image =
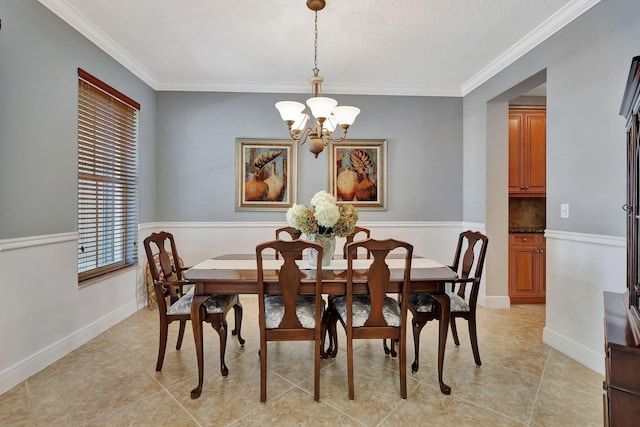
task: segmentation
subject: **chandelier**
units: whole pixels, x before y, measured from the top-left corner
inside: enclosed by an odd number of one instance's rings
[[[305,109],[305,105],[299,102],[291,101],[280,101],[275,104],[282,118],[287,124],[291,138],[303,145],[309,138],[309,149],[316,158],[329,142],[339,142],[344,140],[348,129],[360,112],[359,108],[351,106],[337,106],[337,101],[331,98],[321,96],[321,86],[324,78],[318,75],[319,71],[317,64],[317,41],[318,37],[317,12],[325,7],[325,0],[306,0],[307,7],[315,12],[314,51],[314,61],[313,76],[309,78],[312,86],[312,97],[306,100],[306,104],[309,108],[310,114]],[[342,130],[341,136],[337,137],[332,134],[339,126]],[[311,127],[306,126],[311,114],[314,117]]]

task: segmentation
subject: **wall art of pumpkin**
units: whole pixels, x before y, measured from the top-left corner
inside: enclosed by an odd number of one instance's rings
[[[283,151],[270,151],[261,152],[247,167],[247,178],[252,175],[252,178],[245,183],[245,201],[283,201],[286,193],[285,183],[284,178],[278,175],[275,159],[281,155]]]
[[[374,177],[373,182],[370,178],[370,173],[375,173],[374,164],[369,153],[363,149],[353,149],[346,152],[347,156],[340,156],[337,166],[337,170],[344,169],[338,174],[336,182],[338,200],[343,201],[377,201],[377,190]],[[348,159],[348,164],[344,161]]]

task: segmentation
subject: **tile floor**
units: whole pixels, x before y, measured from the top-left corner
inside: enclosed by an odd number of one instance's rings
[[[314,402],[312,396],[312,345],[307,343],[270,343],[268,357],[268,395],[266,404],[259,404],[259,377],[257,303],[255,296],[242,296],[245,312],[243,335],[248,342],[242,349],[234,337],[228,341],[226,362],[230,372],[228,378],[222,378],[219,371],[217,334],[207,326],[205,330],[205,382],[201,398],[190,400],[190,391],[198,382],[192,335],[187,333],[181,352],[174,350],[177,324],[172,325],[163,372],[154,372],[157,349],[157,310],[143,309],[9,391],[0,396],[0,426],[144,426],[293,425],[390,426],[399,425],[506,426],[602,426],[602,377],[541,342],[544,323],[544,305],[517,305],[507,310],[479,309],[479,338],[482,367],[475,367],[466,331],[466,322],[460,320],[461,346],[455,347],[450,337],[445,360],[445,381],[453,388],[451,396],[440,394],[436,370],[437,322],[429,323],[422,332],[420,370],[413,375],[408,367],[408,400],[400,399],[397,360],[384,355],[380,341],[359,341],[355,348],[355,401],[348,401],[344,336],[340,337],[341,348],[336,359],[322,361],[321,402]],[[413,361],[411,337],[408,348],[408,363]]]

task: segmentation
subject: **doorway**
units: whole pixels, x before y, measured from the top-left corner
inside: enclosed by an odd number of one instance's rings
[[[491,256],[487,256],[486,267],[486,284],[484,305],[489,308],[510,308],[509,287],[509,195],[507,190],[508,186],[508,152],[509,104],[514,100],[522,96],[546,83],[546,70],[541,70],[524,81],[507,90],[486,103],[486,158],[485,162],[486,184],[485,216],[486,220],[486,232],[492,237],[491,248]]]
[[[508,281],[510,304],[530,303],[546,303],[546,241],[544,235],[546,224],[546,82],[509,102],[509,134],[508,138],[509,152],[508,168],[509,208],[509,272]]]

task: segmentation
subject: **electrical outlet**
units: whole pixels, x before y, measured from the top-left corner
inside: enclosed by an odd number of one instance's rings
[[[569,218],[569,205],[567,204],[561,204],[560,217],[563,218]]]

